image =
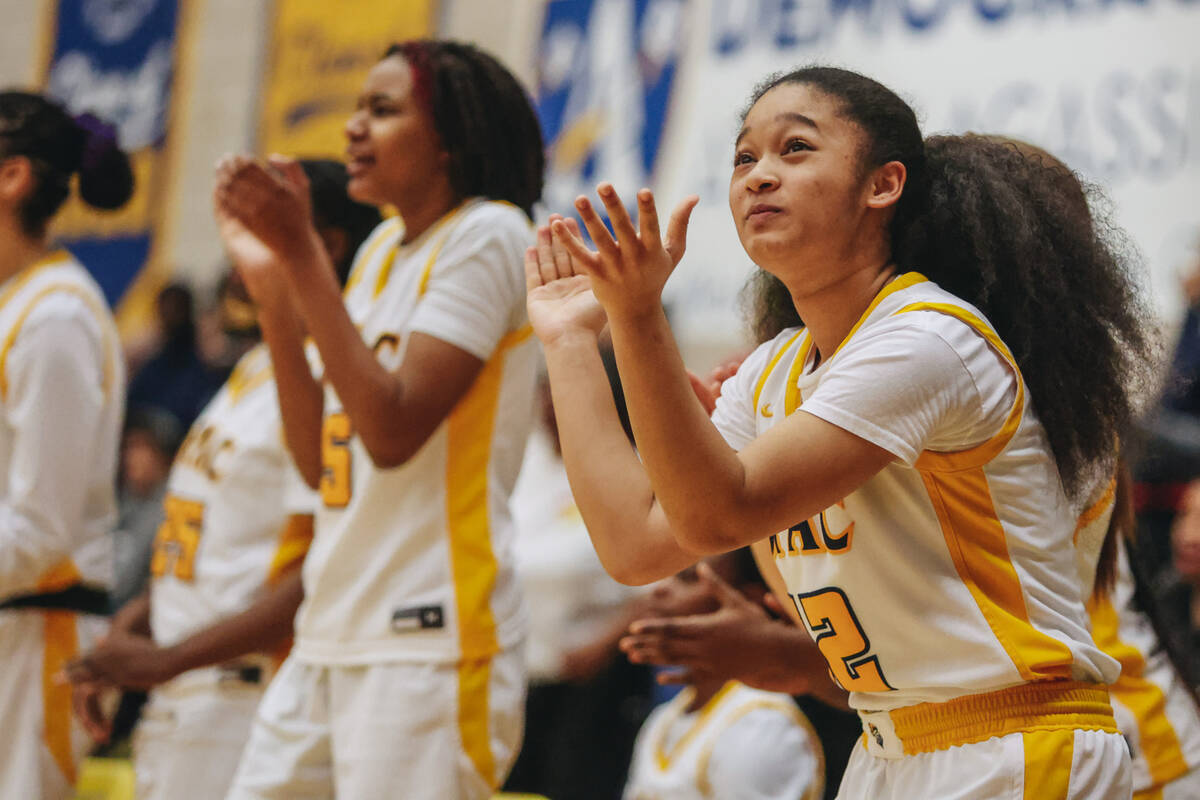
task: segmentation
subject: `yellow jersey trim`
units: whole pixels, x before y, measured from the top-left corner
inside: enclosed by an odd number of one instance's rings
[[[46,286],[36,293],[19,315],[0,348],[0,398],[7,400],[8,385],[7,372],[7,358],[27,318],[41,300],[50,295],[60,293],[72,294],[82,299],[98,320],[103,320],[104,311],[90,294],[74,284],[57,283]],[[103,367],[102,390],[106,396],[111,392],[113,378],[113,361],[115,350],[115,342],[111,341],[112,336],[105,331],[105,360]],[[7,298],[0,298],[1,308]]]
[[[996,512],[985,473],[981,467],[972,470],[949,472],[919,470],[930,501],[937,516],[946,544],[960,578],[967,587],[991,630],[1025,681],[1070,677],[1073,654],[1065,643],[1036,629],[1030,621],[1020,580],[1011,559],[1005,531]]]
[[[753,397],[753,405],[756,414],[759,407],[759,401],[766,382],[774,368],[791,347],[798,337],[802,335],[806,329],[802,328],[796,332],[770,360],[757,382]]]
[[[355,261],[343,291],[343,296],[347,295],[362,279],[368,265],[386,241],[403,229],[403,222],[398,218],[392,218],[381,223]]]
[[[993,330],[980,318],[964,308],[946,303],[921,303],[907,305],[895,314],[917,311],[933,311],[954,317],[965,323],[983,337],[989,344],[1007,363],[1017,377],[1017,388],[1016,397],[1005,422],[998,433],[979,445],[965,450],[947,453],[928,451],[921,454],[916,463],[918,469],[943,471],[972,470],[989,462],[1003,451],[1018,430],[1024,410],[1025,390],[1020,370],[1010,350]]]
[[[1069,800],[1075,730],[1064,729],[1046,731],[1024,732],[1022,739],[1025,761],[1023,788],[1023,800]]]
[[[1088,603],[1094,641],[1101,650],[1118,661],[1121,666],[1120,677],[1110,687],[1111,694],[1132,712],[1137,721],[1141,749],[1147,764],[1152,784],[1159,787],[1189,772],[1190,768],[1183,754],[1178,735],[1166,714],[1166,697],[1161,688],[1145,677],[1146,663],[1143,654],[1135,647],[1122,641],[1119,635],[1119,615],[1109,597],[1097,598],[1094,594]]]
[[[1073,536],[1073,542],[1077,543],[1080,532],[1089,526],[1102,516],[1112,505],[1114,501],[1117,482],[1117,475],[1114,473],[1100,498],[1082,513],[1077,523]]]
[[[72,737],[72,717],[71,686],[61,680],[60,676],[67,663],[77,657],[79,650],[75,611],[47,610],[41,612],[44,619],[44,653],[42,662],[43,740],[52,758],[67,781],[73,785],[76,777],[76,770]]]
[[[695,690],[691,687],[686,688],[673,714],[662,722],[660,729],[661,735],[654,743],[653,750],[657,767],[661,772],[669,769],[674,758],[684,751],[689,743],[698,736],[723,699],[739,685],[736,681],[729,681],[703,705],[692,725],[668,752],[665,748],[663,740],[667,732],[677,717],[683,715],[695,696]]]
[[[901,275],[884,286],[874,298],[860,317],[828,359],[831,359],[844,348],[884,299],[897,292],[928,281],[926,277],[916,272],[908,272]]]

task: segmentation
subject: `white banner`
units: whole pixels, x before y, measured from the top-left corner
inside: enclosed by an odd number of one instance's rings
[[[692,225],[688,255],[667,289],[679,335],[700,348],[714,347],[742,331],[735,297],[751,266],[736,237],[727,206],[728,178],[739,115],[754,85],[769,74],[813,62],[847,67],[879,79],[914,104],[927,133],[974,131],[1011,135],[1044,147],[1104,189],[1113,202],[1116,221],[1130,233],[1149,266],[1153,295],[1165,317],[1174,317],[1180,309],[1178,277],[1200,240],[1200,209],[1195,190],[1200,177],[1200,0],[745,0],[594,0],[593,19],[603,19],[602,7],[637,8],[640,17],[670,20],[680,26],[673,37],[641,27],[641,38],[673,43],[682,48],[664,119],[638,112],[628,116],[662,126],[648,176],[664,206],[693,191],[703,198]],[[594,175],[598,178],[637,180],[631,175]],[[618,185],[627,198],[635,187]],[[608,118],[622,118],[615,105]],[[613,101],[628,94],[610,91]],[[671,12],[656,15],[656,4]]]

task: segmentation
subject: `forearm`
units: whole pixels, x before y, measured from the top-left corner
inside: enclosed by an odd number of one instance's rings
[[[145,636],[151,636],[150,623],[150,611],[151,605],[149,588],[147,588],[120,608],[113,616],[111,620],[111,628],[125,631],[134,634]]]
[[[173,675],[201,667],[221,663],[250,653],[268,651],[291,635],[294,616],[303,598],[300,570],[296,568],[273,587],[259,600],[246,610],[202,630],[173,646],[166,648]]]
[[[722,438],[697,400],[664,312],[660,309],[635,319],[612,319],[613,343],[634,433],[652,487],[681,546],[702,553],[719,553],[742,545],[745,531],[738,514],[745,473],[735,451]]]
[[[401,379],[380,363],[349,316],[330,268],[327,264],[311,261],[290,270],[305,323],[322,356],[325,377],[333,386],[363,445],[377,466],[384,468],[402,464],[423,444],[424,438],[413,437],[411,425],[400,424],[409,413],[407,397]]]
[[[313,378],[309,364],[304,352],[302,330],[291,309],[263,309],[260,313],[260,324],[270,353],[286,443],[301,476],[311,488],[317,488],[321,473],[320,437],[324,402],[324,395],[321,385]]]
[[[648,477],[621,425],[593,333],[581,331],[546,344],[545,353],[564,462],[574,496],[602,564],[614,579],[626,584],[642,584],[666,577],[693,563],[697,558],[677,545],[657,504]]]

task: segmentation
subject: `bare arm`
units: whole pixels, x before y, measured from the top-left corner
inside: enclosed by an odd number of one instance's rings
[[[682,253],[687,218],[694,201],[686,201],[673,214],[666,244],[659,237],[656,211],[648,189],[639,193],[640,231],[636,230],[612,187],[602,184],[601,193],[618,238],[613,239],[585,197],[576,204],[600,252],[592,252],[560,222],[553,223],[554,234],[562,238],[580,269],[591,277],[593,290],[608,314],[634,432],[650,482],[681,548],[704,553],[723,552],[758,541],[837,502],[893,460],[892,454],[836,426],[805,413],[796,413],[736,453],[724,440],[692,399],[693,391],[660,303],[662,288]]]
[[[285,441],[299,473],[307,485],[314,490],[318,487],[322,468],[320,444],[320,436],[324,406],[324,393],[322,387],[313,377],[303,349],[303,335],[301,326],[290,308],[265,308],[259,311],[260,325],[270,353],[283,425]]]
[[[188,670],[224,662],[250,653],[270,650],[291,635],[293,619],[303,597],[299,563],[291,572],[287,573],[256,602],[240,613],[219,621],[170,647],[160,647],[147,635],[139,635],[131,631],[115,630],[95,648],[67,665],[67,675],[73,684],[108,684],[129,688],[146,689],[167,681]]]
[[[410,335],[403,364],[394,373],[383,366],[357,330],[343,303],[332,266],[311,223],[307,200],[307,183],[295,162],[275,162],[279,174],[250,159],[234,158],[223,164],[218,174],[217,213],[234,220],[254,237],[286,282],[299,313],[323,358],[326,379],[331,382],[375,466],[389,469],[409,460],[424,444],[474,382],[484,363],[479,358],[453,345],[419,332]],[[306,454],[314,439],[305,429],[302,448]],[[300,415],[307,422],[314,405],[305,403]],[[307,481],[311,476],[306,463],[304,473]]]
[[[644,584],[668,576],[695,562],[696,556],[682,549],[676,542],[653,495],[649,480],[619,421],[607,377],[597,347],[598,335],[604,324],[604,315],[592,294],[588,277],[573,274],[570,259],[561,246],[553,247],[547,228],[539,230],[537,247],[527,250],[525,263],[529,318],[544,347],[563,458],[574,496],[602,565],[616,580],[628,584]]]

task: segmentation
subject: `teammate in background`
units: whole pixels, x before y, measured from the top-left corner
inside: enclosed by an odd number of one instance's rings
[[[696,552],[722,552],[754,542],[762,562],[775,561],[794,606],[863,720],[865,747],[855,749],[838,797],[944,798],[1130,796],[1128,751],[1117,731],[1106,689],[1119,667],[1092,642],[1072,540],[1078,510],[1101,475],[1112,469],[1115,442],[1129,423],[1150,347],[1141,304],[1120,256],[1090,227],[1076,227],[1054,179],[1011,147],[971,136],[922,139],[911,108],[880,84],[842,69],[806,68],[772,80],[756,92],[736,141],[729,198],[739,236],[751,259],[774,276],[759,326],[777,334],[752,354],[724,388],[711,424],[695,398],[659,304],[662,286],[682,255],[691,198],[675,210],[663,242],[650,192],[640,191],[637,229],[609,184],[599,188],[617,236],[607,233],[586,197],[576,204],[599,252],[590,251],[560,220],[553,223],[549,258],[526,252],[530,318],[545,346],[567,468],[600,557],[619,579],[644,583],[694,562]],[[601,386],[595,337],[607,316],[642,461],[624,444]]]
[[[0,797],[49,799],[70,797],[78,762],[90,741],[70,715],[70,688],[53,680],[64,664],[105,629],[112,566],[110,530],[116,519],[115,475],[124,397],[124,371],[117,332],[102,292],[84,268],[65,251],[50,249],[46,228],[69,195],[72,177],[78,174],[81,199],[93,207],[112,210],[126,203],[133,191],[133,175],[112,129],[89,115],[73,119],[59,105],[34,93],[0,92],[0,449],[0,716],[6,731],[0,742]]]
[[[153,690],[133,740],[139,798],[220,798],[228,791],[258,705],[281,652],[286,652],[302,593],[299,569],[312,537],[312,513],[317,499],[297,474],[285,446],[277,397],[266,347],[260,344],[242,357],[228,381],[198,417],[177,456],[169,478],[165,520],[155,539],[151,588],[119,610],[104,641],[68,666],[68,674],[77,687],[76,706],[96,739],[107,739],[107,723],[98,712],[97,696],[104,686]],[[377,210],[348,199],[346,168],[333,161],[301,161],[311,188],[314,224],[342,283],[356,250],[381,219]]]
[[[789,695],[759,690],[723,677],[693,673],[684,691],[652,712],[639,733],[624,795],[625,800],[684,800],[706,798],[717,800],[814,800],[822,796],[824,781],[823,753],[817,735]],[[759,600],[767,593],[749,550],[741,550],[686,569],[655,587],[651,595],[650,614],[657,617],[681,617],[715,611],[716,607],[743,599],[742,593]]]
[[[225,244],[256,301],[275,371],[289,448],[305,481],[321,490],[314,543],[303,570],[305,598],[297,617],[295,646],[265,695],[230,797],[328,797],[485,798],[504,778],[519,745],[525,685],[522,660],[523,613],[512,564],[513,532],[508,502],[533,417],[536,350],[522,304],[521,255],[532,236],[529,220],[544,179],[540,129],[527,95],[497,60],[467,44],[422,40],[393,46],[370,72],[347,130],[351,196],[363,202],[393,205],[401,216],[382,224],[359,251],[343,300],[311,225],[300,174],[291,162],[230,157],[219,165],[215,202]],[[301,319],[319,350],[324,385],[313,379],[302,348]]]

